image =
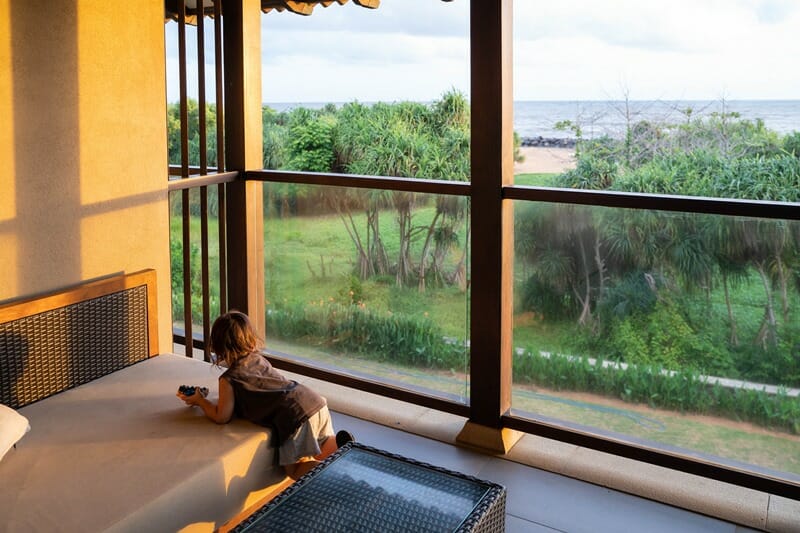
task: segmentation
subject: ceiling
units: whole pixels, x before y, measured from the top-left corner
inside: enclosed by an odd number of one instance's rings
[[[261,8],[264,13],[274,10],[281,12],[285,10],[302,15],[310,15],[315,7],[319,5],[326,7],[335,3],[343,5],[349,0],[261,0]],[[353,0],[354,3],[360,6],[373,9],[378,8],[380,4],[380,0]]]
[[[327,7],[333,4],[345,5],[349,0],[261,0],[261,10],[265,13],[286,11],[302,15],[310,15],[317,6]],[[179,6],[179,0],[165,0],[165,20],[178,20]],[[198,0],[185,0],[186,23],[195,25],[197,13]],[[367,8],[374,9],[379,8],[381,0],[353,0],[354,4]],[[213,16],[214,9],[212,0],[202,0],[201,4],[206,16]]]

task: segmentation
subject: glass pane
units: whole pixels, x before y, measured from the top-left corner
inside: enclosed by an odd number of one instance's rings
[[[383,1],[377,9],[366,9],[352,2],[344,5],[317,6],[310,18],[273,10],[262,16],[263,62],[263,112],[264,168],[461,181],[469,181],[469,41],[468,2],[444,2],[425,0]]]
[[[513,408],[517,411],[633,441],[642,442],[725,463],[800,481],[800,318],[800,222],[791,221],[525,202],[515,202],[515,303]]]
[[[491,523],[486,529],[503,529],[504,517],[498,519],[499,523],[494,522],[495,511],[492,495],[501,489],[479,480],[380,452],[353,447],[333,458],[323,469],[303,478],[291,493],[284,493],[284,498],[277,498],[255,513],[242,531],[264,532],[278,529],[289,531],[368,533],[376,531],[458,531],[467,520],[471,519],[482,524]],[[371,510],[366,516],[363,509]]]
[[[468,361],[467,356],[468,266],[467,233],[468,200],[461,197],[374,190],[264,183],[267,349],[305,359],[321,366],[333,367],[411,388],[432,392],[465,402],[467,397]]]

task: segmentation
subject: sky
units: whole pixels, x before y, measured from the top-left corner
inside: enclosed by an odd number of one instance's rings
[[[800,54],[800,0],[515,0],[513,34],[514,100],[693,100],[800,99],[800,70],[795,66]],[[382,0],[379,10],[364,9],[351,2],[316,8],[311,17],[273,11],[262,16],[262,93],[263,102],[432,101],[453,88],[469,97],[469,0]],[[167,24],[168,71],[177,72],[174,48],[174,24]],[[168,100],[177,101],[177,81],[168,75]],[[190,82],[189,94],[196,92],[197,81]],[[211,48],[206,57],[213,60]]]

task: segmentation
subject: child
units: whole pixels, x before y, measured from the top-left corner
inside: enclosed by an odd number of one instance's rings
[[[341,430],[335,437],[326,399],[306,386],[286,378],[258,351],[259,340],[246,314],[236,311],[232,311],[217,317],[211,329],[211,348],[217,357],[215,364],[228,367],[219,379],[219,398],[216,404],[198,392],[188,396],[179,391],[176,395],[188,405],[201,407],[208,418],[219,424],[228,423],[236,415],[273,430],[280,465],[284,466],[289,477],[297,479],[345,443],[354,439],[350,433]]]

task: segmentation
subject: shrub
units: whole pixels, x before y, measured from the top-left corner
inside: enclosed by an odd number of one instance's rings
[[[563,187],[596,190],[608,189],[613,185],[617,175],[618,165],[609,157],[605,157],[598,155],[594,152],[587,152],[577,160],[576,168],[567,171],[558,178],[558,186]]]
[[[795,131],[791,133],[786,135],[783,141],[783,148],[787,153],[796,157],[800,158],[800,131]]]
[[[661,300],[657,302],[651,313],[635,313],[621,320],[613,321],[608,336],[607,346],[612,357],[628,363],[652,365],[670,369],[690,369],[705,370],[719,367],[718,359],[725,357],[710,342],[693,330],[675,304]]]
[[[329,115],[324,115],[318,118],[311,117],[306,114],[298,113],[299,115],[291,126],[288,147],[288,169],[316,172],[330,172],[335,160],[335,154],[333,148],[333,133],[336,123],[335,118]]]
[[[789,386],[800,387],[800,325],[792,325],[784,329],[778,345],[764,350],[761,346],[748,343],[737,347],[734,356],[736,360],[737,367],[749,380],[768,383],[781,383]]]
[[[729,172],[719,173],[713,186],[718,196],[733,198],[745,198],[757,200],[768,200],[786,202],[800,202],[800,158],[785,154],[778,156],[766,158],[762,156],[738,159],[730,163]]]
[[[657,294],[647,281],[647,273],[640,271],[634,271],[625,274],[616,285],[609,287],[598,307],[601,317],[623,319],[633,314],[649,313],[654,309],[657,299]],[[650,277],[655,280],[655,275]],[[662,280],[659,285],[664,285]]]
[[[669,373],[650,365],[630,365],[625,369],[591,364],[588,358],[553,355],[546,357],[528,352],[514,358],[513,374],[516,380],[558,390],[584,391],[621,399],[626,402],[647,404],[654,408],[663,408],[692,413],[716,415],[757,424],[769,428],[800,434],[800,400],[787,395],[785,390],[779,390],[776,395],[760,390],[724,387],[716,383],[710,384],[692,371]]]
[[[570,293],[541,280],[540,276],[533,274],[524,282],[521,292],[521,308],[525,311],[532,311],[544,316],[549,320],[559,320],[571,317],[577,308],[577,303]]]
[[[329,300],[308,304],[278,304],[269,309],[267,317],[269,331],[276,337],[291,340],[302,340],[309,343],[323,345],[340,352],[356,353],[369,358],[417,367],[449,369],[463,366],[466,349],[462,343],[448,341],[439,326],[428,317],[375,312],[362,305],[344,305]]]

